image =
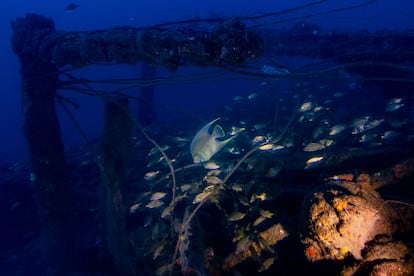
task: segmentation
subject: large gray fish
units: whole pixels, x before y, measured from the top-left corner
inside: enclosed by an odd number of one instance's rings
[[[193,139],[191,143],[190,149],[193,160],[194,163],[198,163],[208,161],[213,155],[219,151],[230,141],[237,136],[232,136],[227,139],[222,140],[220,139],[225,137],[225,133],[223,129],[218,124],[214,124],[221,118],[217,118],[206,125],[197,132]]]

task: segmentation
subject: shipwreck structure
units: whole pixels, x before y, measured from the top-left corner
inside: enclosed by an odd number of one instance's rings
[[[403,33],[385,32],[372,33],[366,32],[324,32],[314,25],[300,24],[289,30],[273,30],[264,37],[264,33],[251,31],[241,20],[232,19],[219,22],[211,31],[197,30],[186,28],[169,28],[153,27],[143,28],[121,27],[104,30],[77,32],[57,31],[51,19],[35,14],[28,14],[12,22],[13,33],[12,42],[14,52],[20,59],[22,84],[21,98],[24,117],[24,133],[28,142],[32,176],[37,192],[49,260],[51,275],[64,275],[71,271],[75,243],[72,236],[73,223],[72,202],[66,169],[64,148],[58,119],[55,108],[55,98],[61,83],[59,77],[60,69],[69,66],[77,68],[100,63],[113,64],[136,64],[141,62],[174,70],[181,66],[211,66],[236,68],[248,61],[257,61],[262,54],[307,56],[333,60],[340,63],[359,62],[361,66],[352,68],[361,73],[373,71],[368,69],[385,61],[402,63],[414,59],[414,54],[411,50],[414,43],[414,36]],[[104,191],[102,196],[108,240],[107,244],[118,270],[127,275],[139,273],[131,262],[127,241],[124,218],[126,208],[124,204],[123,188],[129,156],[130,133],[133,126],[130,115],[123,111],[128,105],[128,99],[109,96],[104,98],[105,104],[105,124],[102,144],[103,148],[101,174]],[[363,49],[377,49],[373,51],[367,56]],[[397,73],[401,68],[394,68]]]

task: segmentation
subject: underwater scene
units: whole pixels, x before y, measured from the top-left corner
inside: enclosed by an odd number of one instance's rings
[[[117,4],[105,1],[91,13],[91,3],[56,1],[61,16],[51,14],[50,10],[30,8],[10,18],[7,28],[10,58],[18,67],[8,80],[16,98],[2,98],[6,105],[18,105],[19,118],[8,113],[2,127],[3,143],[0,153],[0,218],[2,222],[0,242],[0,275],[337,275],[414,275],[414,23],[414,5],[406,1],[371,0],[347,1],[318,0],[279,4],[268,0],[258,7],[249,2],[204,4],[168,5],[162,1],[167,11],[139,16],[125,11],[155,5],[130,2],[122,12],[116,12]],[[105,9],[122,21],[101,19],[99,11]],[[387,25],[382,16],[388,12],[395,24]],[[81,24],[73,19],[87,15],[89,21]]]

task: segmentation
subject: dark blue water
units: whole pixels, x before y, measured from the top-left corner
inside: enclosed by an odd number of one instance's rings
[[[26,159],[26,146],[21,131],[22,120],[19,101],[20,82],[19,77],[19,67],[16,57],[12,52],[10,42],[11,32],[10,23],[15,17],[24,15],[29,12],[35,12],[53,18],[58,30],[77,30],[100,29],[115,26],[145,26],[166,21],[179,20],[214,16],[259,14],[264,12],[280,10],[307,3],[307,1],[297,1],[286,3],[276,3],[270,0],[252,4],[248,1],[211,1],[204,3],[199,3],[192,1],[174,1],[174,5],[167,1],[140,2],[134,1],[125,1],[121,4],[116,1],[101,1],[97,4],[93,1],[77,1],[78,8],[70,12],[65,9],[71,1],[6,1],[2,4],[1,19],[1,47],[2,71],[0,84],[2,93],[0,102],[2,139],[0,146],[0,155],[6,154],[13,160]],[[310,20],[319,24],[323,27],[347,29],[363,29],[376,30],[385,28],[396,30],[405,30],[413,28],[412,13],[413,8],[411,2],[407,0],[397,1],[381,0],[369,6],[336,14],[315,17]],[[361,2],[357,1],[347,2],[327,1],[324,5],[311,8],[305,11],[299,11],[296,15],[309,14],[323,10]],[[194,94],[191,88],[185,87],[176,89],[183,92],[183,96],[176,99],[184,104],[192,101]],[[67,133],[69,145],[77,144],[82,141],[78,137],[70,135],[71,129]],[[94,137],[101,130],[90,130]],[[64,123],[63,131],[70,126]],[[88,122],[84,122],[89,130],[91,128]],[[216,101],[216,97],[211,97],[212,103]],[[222,88],[228,93],[228,89]],[[86,106],[91,103],[85,102]],[[234,91],[235,95],[239,91]]]
[[[145,130],[165,151],[177,173],[177,203],[170,219],[161,218],[163,208],[173,201],[171,170],[161,153],[149,154],[154,146],[142,134],[140,128],[134,124],[126,174],[127,180],[121,194],[125,216],[125,230],[128,241],[128,257],[132,256],[134,269],[130,270],[117,263],[114,251],[107,241],[112,225],[103,219],[107,202],[102,200],[103,179],[100,140],[104,126],[104,105],[101,99],[66,89],[57,90],[60,95],[76,103],[79,107],[70,111],[84,133],[60,105],[56,106],[65,150],[71,203],[73,230],[69,232],[76,252],[70,274],[76,275],[127,275],[134,271],[135,275],[152,275],[172,259],[177,233],[172,230],[196,206],[193,201],[208,185],[208,177],[202,167],[186,167],[192,163],[189,144],[196,132],[205,124],[217,118],[225,133],[220,142],[231,136],[232,126],[243,130],[211,158],[220,165],[219,180],[232,176],[218,191],[219,196],[199,210],[185,235],[190,237],[186,258],[178,258],[173,275],[253,275],[263,268],[265,258],[274,258],[275,265],[263,273],[286,275],[303,272],[301,267],[314,273],[338,273],[342,266],[355,264],[354,256],[348,255],[343,263],[321,263],[314,265],[306,260],[299,234],[301,205],[305,194],[331,176],[351,173],[356,177],[361,173],[384,176],[397,171],[393,165],[413,158],[414,128],[413,60],[384,60],[385,67],[366,68],[351,59],[352,68],[347,68],[343,63],[306,56],[306,41],[301,53],[294,56],[276,56],[265,42],[264,55],[257,60],[248,60],[242,70],[261,75],[239,74],[214,67],[183,66],[174,71],[155,65],[149,79],[154,80],[153,119],[145,123]],[[254,16],[304,5],[310,1],[206,1],[73,1],[17,1],[5,0],[0,11],[0,61],[0,212],[0,275],[44,275],[51,271],[50,258],[46,258],[51,242],[42,233],[51,233],[38,217],[48,216],[42,207],[42,193],[29,161],[29,152],[23,132],[23,116],[21,104],[21,80],[19,60],[12,50],[10,25],[13,20],[28,13],[35,13],[52,18],[58,31],[79,31],[103,29],[119,26],[139,28],[170,21],[193,20],[191,24],[178,24],[171,27],[210,31],[217,25],[196,21],[203,18],[222,18]],[[329,0],[309,8],[284,13],[276,17],[244,21],[255,32],[263,29],[253,27],[259,23],[270,29],[300,27],[303,21],[318,25],[322,31],[361,33],[387,30],[411,37],[414,26],[414,2],[407,0],[379,0],[349,11],[345,8],[367,2],[362,0],[342,1]],[[229,270],[223,268],[226,258],[234,252],[235,236],[241,235],[257,242],[258,234],[279,223],[291,229],[290,237],[277,245],[263,242],[261,251],[251,253],[247,260]],[[74,77],[100,80],[111,78],[138,78],[142,76],[142,64],[121,65],[94,65],[70,71]],[[380,195],[387,199],[412,203],[412,167],[402,166],[398,173],[408,173],[395,181],[400,187],[380,189]],[[402,237],[398,242],[407,242],[406,266],[413,256],[412,238],[413,220],[412,205],[399,205],[408,207],[405,223],[395,226]],[[162,209],[146,207],[153,192],[166,193]],[[263,67],[287,71],[292,77],[272,78]],[[243,155],[263,143],[263,149],[257,149],[233,174],[232,170]],[[278,214],[258,226],[254,226],[264,209]],[[117,83],[104,83],[92,87],[110,92],[119,87]],[[130,99],[129,107],[133,115],[139,114],[139,102]],[[124,92],[135,97],[143,94],[139,85]],[[228,219],[234,211],[246,214],[239,220]],[[367,53],[385,50],[374,43]],[[252,200],[252,195],[266,194],[266,199]],[[162,255],[154,257],[158,246],[163,246]],[[182,184],[191,184],[191,191],[184,192]],[[155,173],[155,178],[148,179],[148,173]],[[322,147],[315,150],[306,150],[312,146]],[[315,156],[323,161],[310,162]],[[320,35],[316,28],[312,35]]]

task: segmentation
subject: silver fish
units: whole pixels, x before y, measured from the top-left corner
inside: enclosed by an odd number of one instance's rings
[[[387,103],[386,112],[392,112],[397,110],[404,106],[405,105],[401,102],[403,101],[402,98],[393,98]]]
[[[204,189],[200,194],[196,195],[194,199],[193,200],[193,204],[197,204],[204,200],[211,195],[214,191],[214,185],[210,185],[205,188]]]
[[[207,176],[216,176],[220,175],[221,171],[222,170],[216,169],[212,170],[209,170],[206,175]]]
[[[219,169],[220,167],[221,166],[216,163],[212,161],[210,161],[205,163],[204,162],[203,166],[205,169],[212,170]]]
[[[381,138],[387,140],[391,140],[399,136],[400,136],[401,133],[397,132],[398,131],[394,131],[390,130],[392,131],[385,131],[383,135],[381,135]]]
[[[232,136],[237,134],[245,130],[245,128],[243,127],[238,127],[232,126],[231,130],[230,135],[232,135]]]
[[[270,218],[275,214],[267,210],[261,209],[260,210],[260,215],[263,217],[268,218]]]
[[[222,182],[223,181],[216,176],[210,175],[212,176],[206,176],[204,179],[207,183],[212,184],[221,184]]]
[[[159,152],[159,148],[156,147],[153,147],[148,154],[148,156],[151,156]],[[160,147],[161,150],[164,151],[168,150],[171,147],[167,145]]]
[[[247,97],[249,100],[256,98],[258,95],[257,93],[253,93],[251,94]]]
[[[142,204],[141,202],[137,203],[136,203],[130,206],[129,210],[131,214],[135,213]]]
[[[151,201],[158,200],[159,200],[165,197],[166,195],[166,193],[164,192],[156,192],[152,194],[150,199]]]
[[[260,135],[259,136],[255,136],[252,140],[253,141],[251,141],[253,145],[256,145],[264,142],[268,140],[267,137]]]
[[[329,134],[331,136],[337,135],[338,134],[344,130],[345,128],[346,130],[346,125],[342,124],[338,124],[334,126],[330,129]]]
[[[144,177],[145,180],[149,181],[155,178],[159,173],[158,169],[157,171],[151,171],[146,173]]]
[[[315,156],[317,157],[313,157],[307,160],[305,168],[306,169],[312,168],[314,165],[322,161],[325,158],[322,156]]]
[[[273,149],[274,145],[275,144],[270,143],[266,143],[261,145],[257,148],[264,151]]]
[[[312,102],[309,101],[304,103],[300,106],[299,111],[300,112],[305,112],[311,110],[313,107],[314,106]]]
[[[265,218],[267,217],[260,216],[253,222],[253,226],[256,226],[260,224],[267,219]]]
[[[307,144],[303,150],[303,151],[307,152],[311,152],[318,151],[326,147],[323,144],[319,143],[312,142],[308,144]]]
[[[153,208],[157,208],[163,205],[164,203],[163,201],[159,200],[153,200],[149,202],[146,206],[146,207],[151,209]]]
[[[242,219],[246,216],[246,214],[241,212],[236,211],[234,212],[233,213],[229,215],[228,220],[231,221],[238,221]]]

